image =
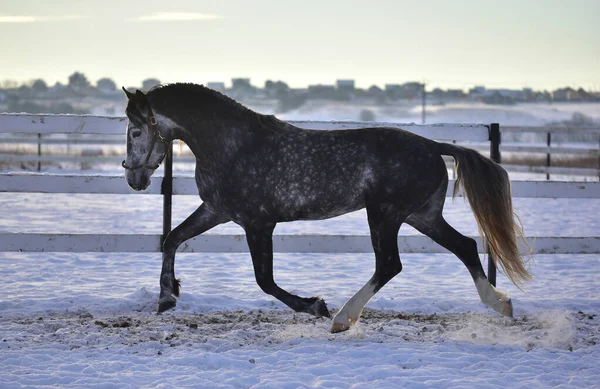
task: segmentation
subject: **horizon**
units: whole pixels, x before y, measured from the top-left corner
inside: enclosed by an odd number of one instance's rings
[[[199,84],[206,86],[212,83],[223,83],[226,89],[233,89],[232,80],[233,79],[249,79],[251,86],[260,89],[265,89],[265,81],[284,82],[291,89],[307,89],[312,86],[331,86],[336,87],[337,81],[347,80],[356,81],[353,79],[338,79],[325,83],[315,83],[311,82],[305,85],[294,86],[284,80],[279,80],[268,78],[262,83],[254,83],[249,77],[234,77],[228,80],[217,80]],[[96,80],[90,78],[83,72],[75,71],[68,74],[80,73],[84,75],[92,87],[97,87],[97,82],[103,78],[107,78],[115,82],[117,91],[123,87],[127,89],[132,88],[142,88],[143,81],[157,78],[161,85],[170,84],[155,77],[145,77],[137,84],[121,84],[112,77],[108,76],[102,77]],[[530,87],[516,88],[511,88],[503,86],[493,87],[486,85],[474,85],[468,88],[444,88],[437,85],[426,84],[426,92],[430,93],[439,88],[444,91],[461,90],[468,93],[471,88],[482,87],[486,90],[491,91],[496,90],[500,91],[504,90],[521,91]],[[27,80],[20,81],[9,79],[0,79],[0,90],[9,88],[3,87],[3,82],[17,82],[16,87],[26,86],[31,87],[33,82],[40,80],[44,81],[49,88],[59,84],[65,87],[69,85],[68,79],[49,82],[42,78],[39,77]],[[534,92],[541,93],[552,92],[564,89],[569,89],[577,90],[582,89],[587,92],[595,94],[600,93],[599,91],[566,85],[552,89],[541,89],[529,88]],[[370,87],[375,86],[385,90],[386,85],[403,85],[411,83],[419,83],[419,81],[413,80],[406,80],[395,83],[373,84],[366,86],[355,85],[356,89],[368,90]],[[186,81],[179,81],[185,83]]]
[[[5,37],[0,45],[3,55],[2,79],[24,83],[40,78],[52,85],[57,82],[66,84],[69,75],[76,71],[83,72],[92,83],[106,76],[123,86],[140,85],[145,78],[156,78],[163,82],[230,83],[232,78],[250,78],[253,85],[262,86],[266,80],[285,81],[292,89],[317,84],[333,85],[337,79],[354,79],[358,88],[415,81],[444,89],[467,89],[481,85],[491,89],[532,89],[542,91],[569,87],[596,92],[600,90],[600,26],[594,19],[600,12],[600,1],[533,0],[526,3],[515,0],[501,2],[462,0],[459,5],[439,0],[417,5],[407,1],[380,0],[375,3],[331,1],[326,3],[308,1],[300,7],[266,0],[251,3],[235,0],[220,3],[185,0],[173,0],[167,4],[158,0],[120,2],[108,0],[100,5],[67,0],[57,4],[23,0],[0,4],[0,34]]]

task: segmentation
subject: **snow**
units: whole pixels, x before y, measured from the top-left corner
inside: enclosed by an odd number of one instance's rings
[[[453,255],[402,254],[404,270],[373,298],[358,325],[345,333],[329,334],[330,321],[292,312],[281,303],[261,291],[255,283],[249,254],[179,254],[176,263],[177,276],[182,279],[182,294],[176,310],[156,316],[161,255],[157,254],[57,253],[0,253],[0,274],[5,281],[0,301],[0,382],[1,388],[168,388],[172,387],[281,388],[314,387],[371,388],[574,387],[596,388],[600,375],[600,302],[597,297],[600,285],[600,258],[596,255],[537,255],[530,267],[535,279],[521,292],[500,275],[499,288],[514,299],[515,321],[504,318],[482,305],[466,269]],[[118,195],[0,194],[3,217],[2,230],[28,232],[135,232],[156,233],[161,230],[160,197],[149,195]],[[282,287],[302,296],[320,295],[334,312],[370,278],[375,263],[371,254],[276,254],[275,277]],[[528,235],[597,235],[599,229],[600,199],[514,199]],[[278,226],[276,233],[368,233],[364,210],[326,221],[285,223]],[[448,202],[445,214],[450,223],[466,235],[478,232],[468,206],[460,199]],[[176,196],[174,206],[174,223],[182,221],[200,202],[195,196]],[[239,227],[226,223],[210,233],[240,233]],[[413,229],[403,227],[401,234],[415,233]]]
[[[491,105],[474,102],[452,102],[442,105],[434,105],[428,100],[426,107],[426,117],[427,123],[498,123],[502,126],[544,126],[550,123],[567,122],[573,120],[574,115],[583,115],[597,124],[600,120],[600,103],[521,103],[513,105]],[[362,109],[367,109],[373,112],[377,121],[385,122],[408,123],[412,122],[421,123],[422,107],[419,101],[405,103],[399,102],[393,105],[386,106],[378,105],[366,106],[362,103],[334,102],[318,100],[310,100],[297,109],[276,116],[286,120],[360,120],[360,113]],[[270,109],[263,107],[257,107],[260,112],[272,113]]]

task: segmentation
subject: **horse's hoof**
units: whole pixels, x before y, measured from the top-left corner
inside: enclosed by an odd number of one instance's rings
[[[330,331],[332,334],[346,331],[350,329],[350,326],[340,323],[333,323],[333,324]]]
[[[513,309],[512,300],[509,298],[507,302],[505,302],[504,308],[502,312],[503,315],[512,318],[513,316]]]
[[[506,316],[512,318],[513,316],[513,307],[511,299],[509,298],[504,297],[504,298],[499,299],[496,303],[491,306],[494,310],[504,316]]]
[[[175,308],[176,304],[176,299],[174,298],[167,298],[161,299],[163,298],[159,299],[159,300],[157,313],[160,314],[168,310]]]
[[[309,299],[313,301],[311,305],[310,304],[309,313],[310,313],[317,317],[322,317],[331,318],[331,315],[328,309],[324,300],[318,297],[312,297],[314,298]]]

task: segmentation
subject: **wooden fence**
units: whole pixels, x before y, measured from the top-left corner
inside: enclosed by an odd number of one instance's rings
[[[124,130],[118,126],[114,126],[117,132],[106,131],[97,133],[93,128],[83,131],[72,131],[65,134],[52,131],[50,127],[42,132],[36,132],[39,127],[33,124],[19,133],[5,134],[0,133],[0,151],[0,167],[25,166],[41,171],[43,167],[64,166],[91,170],[96,166],[101,165],[105,167],[118,166],[125,151],[125,137]],[[545,175],[548,180],[555,175],[577,176],[586,180],[600,180],[600,128],[502,126],[501,131],[505,138],[512,138],[517,134],[521,135],[525,134],[534,135],[539,138],[536,142],[526,141],[500,143],[500,152],[522,159],[532,156],[545,159],[544,165],[518,164],[508,161],[504,166],[507,171],[515,173],[531,173],[539,175]],[[176,157],[179,169],[193,171],[195,159],[185,145]],[[598,162],[587,167],[573,167],[557,166],[555,160],[564,156]],[[586,136],[589,141],[584,145],[575,146],[555,141],[562,135]],[[489,155],[489,141],[473,143],[473,139],[452,139],[452,141],[469,142],[468,146]],[[292,122],[297,125],[314,128],[323,127],[332,128],[330,122]],[[23,125],[22,120],[33,115],[11,115],[10,121],[16,123],[11,127]],[[341,126],[358,126],[360,122],[337,122]],[[106,118],[101,118],[118,124],[123,118]],[[447,163],[449,170],[455,166],[449,157]],[[426,130],[423,134],[430,137],[436,135]],[[47,123],[47,116],[36,116]],[[442,140],[452,136],[444,135]],[[379,123],[379,125],[388,125],[388,123]],[[451,131],[450,127],[444,131]]]
[[[22,233],[6,231],[0,232],[0,251],[53,252],[160,252],[162,239],[171,230],[171,195],[198,195],[194,177],[172,177],[172,152],[169,157],[165,162],[165,177],[154,179],[146,194],[162,194],[164,199],[163,220],[163,234],[56,234]],[[66,193],[71,194],[130,194],[131,192],[122,176],[21,173],[0,173],[0,192]],[[105,135],[121,136],[125,132],[126,118],[65,115],[50,115],[0,114],[0,133],[59,134]],[[490,155],[499,161],[500,134],[498,124],[438,124],[426,125],[361,122],[331,122],[303,121],[292,123],[300,127],[315,129],[334,129],[384,126],[401,128],[436,140],[451,141],[490,142]],[[274,248],[276,252],[359,253],[372,253],[371,241],[368,235],[276,235],[274,239]],[[532,198],[600,198],[600,182],[513,181],[513,197]],[[526,237],[535,253],[563,254],[600,253],[600,237],[551,237]],[[179,248],[180,252],[248,252],[245,240],[242,235],[202,235],[188,241]],[[403,253],[443,253],[447,251],[426,236],[398,236],[399,248]],[[451,196],[454,184],[451,180],[447,194]],[[480,252],[485,249],[478,243]]]

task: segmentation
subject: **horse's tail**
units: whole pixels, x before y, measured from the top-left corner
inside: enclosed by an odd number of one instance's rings
[[[456,161],[457,177],[454,189],[454,197],[458,192],[459,186],[469,202],[478,224],[480,234],[486,238],[495,264],[499,264],[506,276],[519,288],[521,283],[532,278],[525,266],[522,258],[518,250],[517,237],[523,238],[523,233],[520,224],[515,221],[512,205],[510,181],[507,173],[500,165],[472,150],[446,143],[439,143],[440,154],[452,156]]]

